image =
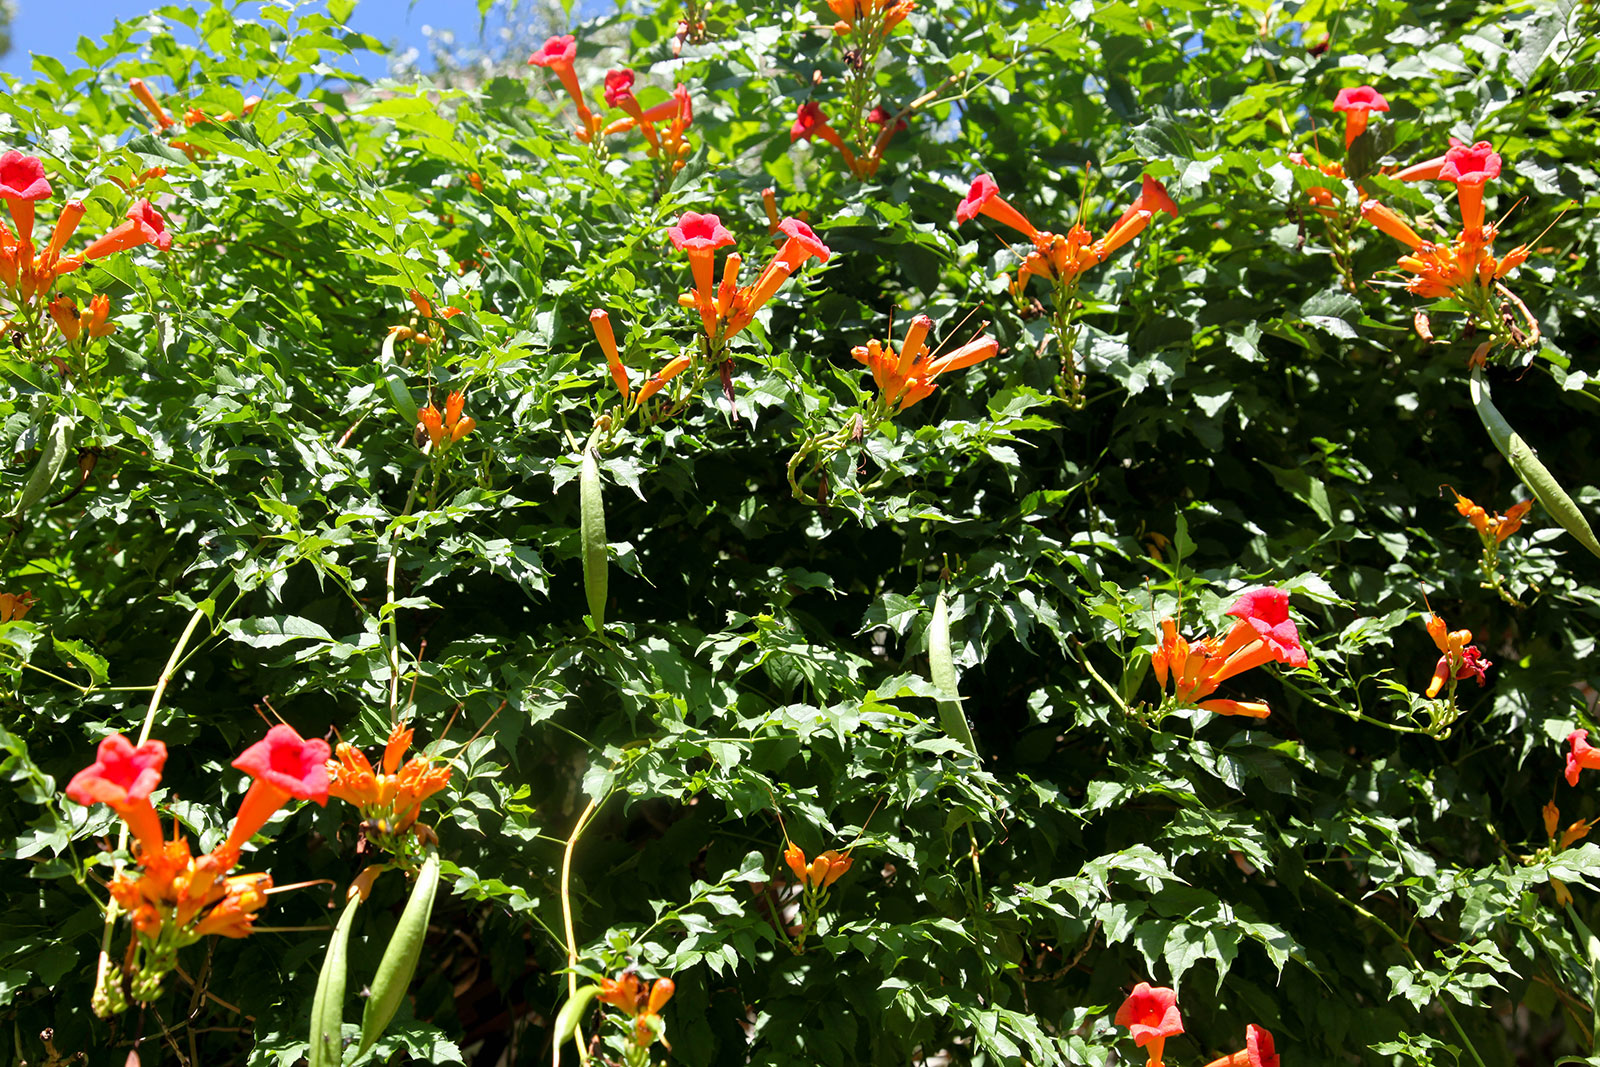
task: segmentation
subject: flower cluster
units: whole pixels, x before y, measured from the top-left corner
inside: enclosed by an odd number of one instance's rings
[[[927,345],[926,338],[933,324],[932,319],[920,314],[912,322],[897,354],[891,346],[872,339],[864,346],[854,346],[850,355],[870,369],[879,391],[880,401],[887,412],[904,411],[932,393],[938,376],[946,372],[966,368],[998,354],[998,342],[992,337],[980,336],[945,356],[934,358]]]
[[[791,217],[780,221],[778,231],[786,239],[753,282],[741,287],[738,282],[743,257],[731,252],[725,260],[720,284],[713,291],[714,259],[716,249],[735,243],[717,215],[686,212],[668,234],[673,246],[688,255],[695,288],[680,298],[680,303],[698,309],[706,336],[716,342],[725,341],[749,326],[758,311],[775,295],[792,274],[812,258],[826,264],[832,252],[806,223]]]
[[[1425,694],[1431,700],[1449,683],[1453,697],[1455,681],[1474,678],[1480,687],[1486,684],[1486,669],[1493,665],[1472,642],[1474,634],[1469,630],[1450,631],[1445,621],[1438,614],[1428,613],[1424,619],[1427,632],[1441,654]]]
[[[847,854],[842,854],[834,849],[827,850],[809,862],[800,847],[790,842],[784,851],[783,858],[795,878],[807,891],[827,890],[852,867],[853,859]]]
[[[643,1055],[655,1041],[663,1039],[665,1024],[660,1014],[675,992],[675,984],[671,978],[659,977],[652,983],[642,982],[635,971],[627,970],[616,979],[600,978],[598,1000],[621,1010],[631,1022],[631,1045],[628,1063],[648,1061]]]
[[[621,109],[626,115],[605,126],[602,132],[607,136],[626,132],[637,127],[646,141],[648,157],[663,159],[668,173],[675,173],[684,167],[693,149],[686,139],[686,133],[693,120],[692,102],[686,86],[679,82],[668,99],[647,110],[642,108],[633,92],[635,73],[631,69],[611,70],[606,75],[604,95],[608,106]]]
[[[833,26],[834,33],[841,37],[859,33],[883,38],[895,29],[916,7],[914,0],[827,0],[827,6],[837,19]]]
[[[1524,519],[1533,506],[1531,498],[1514,504],[1503,514],[1488,511],[1471,500],[1463,496],[1448,486],[1456,499],[1456,509],[1477,531],[1482,547],[1480,567],[1485,579],[1483,585],[1494,590],[1505,600],[1514,606],[1521,606],[1504,583],[1498,571],[1500,545],[1521,528]]]
[[[839,133],[829,122],[826,114],[816,101],[807,101],[800,106],[790,129],[790,141],[820,139],[834,147],[839,153],[846,167],[855,178],[866,180],[876,175],[886,150],[895,133],[908,128],[904,119],[897,119],[881,106],[875,107],[865,115],[865,121],[879,129],[865,153],[858,153],[850,148]]]
[[[693,121],[692,101],[686,87],[680,82],[667,100],[648,109],[642,107],[634,94],[635,72],[625,68],[607,72],[603,89],[606,106],[622,110],[624,116],[608,123],[591,109],[580,87],[575,68],[577,45],[574,35],[551,36],[527,63],[554,72],[575,105],[579,124],[573,134],[579,141],[599,148],[603,143],[603,137],[628,132],[637,128],[646,141],[648,156],[663,159],[664,174],[669,176],[681,170],[692,150],[685,133]]]
[[[1195,707],[1218,714],[1265,718],[1271,711],[1265,702],[1243,702],[1226,699],[1207,699],[1223,681],[1268,662],[1278,662],[1294,668],[1306,667],[1309,658],[1300,643],[1297,628],[1288,613],[1288,593],[1268,586],[1242,595],[1225,614],[1238,619],[1225,635],[1190,642],[1178,634],[1176,620],[1169,618],[1161,622],[1162,640],[1150,659],[1159,686],[1165,691],[1170,676],[1173,685],[1172,708]]]
[[[431,403],[418,411],[417,435],[419,442],[425,439],[430,457],[442,457],[452,445],[458,442],[475,429],[476,423],[472,417],[463,417],[464,395],[456,390],[448,394],[443,414]]]
[[[359,807],[368,837],[387,847],[394,845],[397,839],[416,828],[423,802],[447,787],[452,773],[449,767],[437,765],[423,755],[402,761],[414,735],[411,729],[396,725],[388,738],[381,762],[381,771],[375,771],[365,755],[353,745],[340,741],[326,767],[330,780],[328,794]]]
[[[145,199],[136,200],[126,213],[124,221],[74,255],[62,255],[87,210],[81,201],[69,201],[62,207],[50,238],[42,251],[34,248],[35,203],[51,196],[53,191],[40,159],[12,150],[0,155],[0,198],[5,199],[15,230],[0,223],[0,281],[12,303],[19,309],[38,304],[50,304],[48,295],[59,277],[79,270],[84,264],[149,243],[164,251],[171,246],[172,237],[161,214]],[[87,320],[75,314],[76,327],[70,331],[64,322],[72,302],[50,307],[50,313],[69,342],[75,343],[82,331],[89,330],[91,336],[103,336],[112,330],[106,323],[110,303],[102,295],[93,299]]]
[[[63,296],[50,300],[48,311],[62,336],[71,347],[77,345],[82,338],[98,339],[113,334],[116,325],[108,321],[110,306],[109,297],[104,294],[95,294],[87,307],[80,311],[73,299]]]
[[[133,840],[134,870],[119,872],[109,886],[112,898],[130,917],[136,938],[122,967],[104,975],[95,995],[95,1011],[104,1016],[124,1009],[129,998],[145,1003],[154,997],[165,974],[175,966],[177,950],[209,934],[239,939],[248,935],[272,885],[271,876],[261,873],[230,875],[243,847],[290,798],[325,804],[329,791],[326,742],[302,739],[291,727],[279,724],[232,762],[253,779],[225,841],[210,852],[196,858],[182,835],[166,840],[150,796],[160,783],[168,753],[162,741],[150,740],[135,746],[118,733],[102,739],[95,762],[72,777],[64,793],[80,805],[107,804],[122,818]]]
[[[1080,222],[1073,225],[1065,236],[1037,229],[1022,214],[999,195],[997,184],[990,175],[981,175],[972,182],[967,195],[957,207],[956,222],[964,223],[981,214],[1019,231],[1033,243],[1033,250],[1027,254],[1013,287],[1014,293],[1020,295],[1031,276],[1043,277],[1057,285],[1074,285],[1083,272],[1104,261],[1114,252],[1142,233],[1156,214],[1164,212],[1175,218],[1179,215],[1176,206],[1162,185],[1147,175],[1143,177],[1141,191],[1101,238],[1095,238]]]

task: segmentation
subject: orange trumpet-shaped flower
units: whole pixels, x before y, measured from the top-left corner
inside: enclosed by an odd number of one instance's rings
[[[193,937],[213,935],[231,938],[243,938],[250,934],[258,912],[266,903],[266,891],[272,887],[272,878],[265,874],[247,874],[226,879],[223,898],[193,927]]]
[[[68,798],[85,807],[104,802],[122,818],[139,846],[140,855],[159,856],[165,851],[160,822],[148,797],[159,784],[167,755],[166,746],[160,740],[149,740],[135,747],[120,734],[111,734],[100,741],[95,762],[75,775],[64,790]]]
[[[140,199],[126,213],[126,221],[93,242],[82,252],[82,259],[90,261],[153,242],[162,252],[170,248],[173,238],[162,215],[146,200]]]
[[[1364,219],[1376,226],[1385,233],[1407,245],[1410,249],[1419,249],[1427,242],[1407,223],[1397,214],[1387,207],[1375,200],[1365,200],[1361,206],[1361,213]]]
[[[825,264],[832,256],[831,250],[807,224],[795,218],[785,218],[779,222],[779,231],[786,239],[751,286],[738,290],[728,302],[726,336],[733,336],[748,326],[756,314],[779,290],[792,274],[813,257]]]
[[[85,205],[79,201],[69,201],[63,207],[59,215],[50,240],[44,252],[40,257],[37,269],[42,272],[53,270],[66,243],[75,232],[85,212]]]
[[[69,345],[76,343],[80,335],[81,329],[78,311],[75,302],[67,297],[58,297],[48,303],[48,310],[58,329]]]
[[[177,124],[166,111],[143,80],[136,78],[129,81],[129,89],[155,120],[160,133]]]
[[[0,156],[0,198],[5,199],[17,230],[18,243],[28,250],[27,255],[31,260],[35,202],[53,195],[39,158],[12,149]]]
[[[329,781],[329,795],[359,807],[365,821],[389,834],[402,834],[416,823],[422,803],[448,786],[452,773],[448,765],[437,764],[423,755],[404,760],[404,755],[412,740],[413,731],[398,725],[393,728],[386,744],[380,772],[375,772],[366,757],[353,745],[341,742],[326,765]]]
[[[1446,154],[1438,175],[1439,180],[1452,181],[1457,185],[1458,198],[1465,235],[1472,236],[1482,233],[1484,217],[1483,192],[1487,181],[1499,177],[1503,161],[1487,141],[1469,146],[1460,143],[1452,147]]]
[[[6,593],[0,593],[0,623],[6,623],[14,621],[22,621],[36,601],[33,594],[25,592],[20,594]]]
[[[1371,87],[1363,85],[1350,89],[1341,90],[1336,97],[1333,110],[1346,113],[1345,145],[1347,149],[1367,127],[1370,112],[1387,112],[1391,109],[1384,97]]]
[[[686,354],[675,357],[660,371],[650,377],[640,388],[637,401],[642,404],[660,390],[665,384],[685,371],[692,363],[692,357]]]
[[[241,805],[227,839],[217,852],[236,857],[241,847],[291,798],[306,800],[325,806],[329,791],[328,773],[325,766],[330,754],[329,746],[321,739],[303,739],[291,726],[280,724],[271,728],[265,738],[245,750],[231,765],[250,775],[254,780]]]
[[[991,175],[979,175],[972,183],[967,195],[958,206],[956,213],[957,224],[964,223],[981,214],[1019,231],[1031,239],[1036,238],[1039,232],[1021,213],[998,195],[998,187]]]
[[[1205,1067],[1279,1067],[1279,1058],[1275,1051],[1275,1043],[1270,1033],[1263,1028],[1253,1023],[1247,1025],[1246,1038],[1246,1048],[1229,1056],[1222,1057],[1211,1062]]]
[[[607,312],[597,308],[591,311],[589,320],[592,329],[606,359],[610,374],[625,402],[630,400],[632,391],[627,372],[621,360]]]
[[[830,848],[809,862],[801,849],[791,842],[784,852],[784,860],[798,882],[806,889],[819,891],[829,888],[853,866],[853,859],[847,854]]]
[[[709,337],[715,332],[715,317],[712,299],[715,250],[734,243],[733,235],[721,224],[719,215],[686,212],[668,232],[669,239],[677,249],[688,255],[695,284],[696,303],[700,311],[705,332]]]
[[[1184,1032],[1181,1016],[1176,1006],[1176,995],[1172,989],[1164,987],[1152,987],[1145,981],[1137,985],[1119,1008],[1114,1017],[1114,1024],[1128,1028],[1137,1046],[1147,1048],[1149,1067],[1161,1067],[1165,1039]]]

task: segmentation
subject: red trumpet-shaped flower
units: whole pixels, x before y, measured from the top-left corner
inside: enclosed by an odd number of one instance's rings
[[[1588,730],[1580,729],[1571,733],[1568,738],[1570,750],[1566,758],[1565,778],[1569,784],[1576,787],[1581,770],[1600,769],[1600,749],[1587,743]]]
[[[254,780],[242,803],[226,841],[218,850],[219,854],[236,858],[241,847],[290,799],[310,800],[324,806],[330,791],[326,766],[330,753],[329,745],[321,739],[304,740],[291,726],[280,724],[271,728],[265,738],[245,750],[231,765],[249,774]]]
[[[1492,665],[1472,643],[1473,633],[1469,630],[1450,631],[1444,620],[1436,614],[1429,613],[1424,616],[1425,628],[1441,654],[1425,694],[1430,699],[1436,697],[1448,681],[1474,678],[1480,687],[1486,684],[1486,670]]]
[[[163,849],[163,839],[159,819],[149,798],[159,784],[167,755],[166,747],[160,740],[151,740],[134,747],[120,734],[111,734],[99,743],[96,761],[70,779],[65,791],[68,798],[84,806],[105,802],[123,819],[138,845],[141,855],[160,855]]]
[[[1370,112],[1387,112],[1391,109],[1384,97],[1371,87],[1363,85],[1354,88],[1341,90],[1337,95],[1332,109],[1346,114],[1345,144],[1347,148],[1367,128]]]
[[[1206,1067],[1279,1067],[1279,1058],[1276,1053],[1273,1039],[1270,1033],[1262,1027],[1252,1023],[1247,1025],[1245,1049],[1231,1055],[1219,1058],[1206,1065]]]
[[[1483,190],[1488,181],[1497,178],[1501,172],[1502,160],[1488,142],[1479,142],[1470,146],[1459,144],[1452,147],[1446,154],[1438,175],[1439,180],[1455,182],[1465,235],[1470,237],[1482,233],[1484,217]]]
[[[162,252],[169,249],[173,238],[162,215],[146,200],[140,199],[126,213],[126,221],[92,243],[82,252],[82,259],[90,261],[152,242]]]
[[[1174,990],[1164,987],[1151,987],[1147,982],[1140,982],[1119,1008],[1114,1018],[1114,1024],[1128,1028],[1137,1046],[1147,1048],[1149,1067],[1160,1067],[1166,1038],[1185,1032],[1176,1001]]]
[[[695,284],[696,304],[700,311],[705,332],[710,337],[715,331],[715,315],[712,290],[716,249],[735,243],[733,236],[722,224],[718,215],[686,212],[680,218],[677,224],[669,230],[668,235],[674,246],[688,255]]]
[[[966,222],[981,214],[1019,231],[1031,239],[1036,237],[1039,232],[1024,216],[999,195],[997,184],[990,175],[979,175],[972,183],[967,195],[957,207],[956,218],[958,224]]]

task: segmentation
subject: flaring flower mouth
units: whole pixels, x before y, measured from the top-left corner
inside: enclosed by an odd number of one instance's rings
[[[958,206],[956,213],[957,223],[964,223],[976,217],[984,206],[998,194],[998,186],[993,177],[985,173],[973,181],[966,196]]]
[[[25,155],[18,150],[10,150],[0,156],[0,199],[34,201],[52,196],[52,189],[45,175],[42,163],[37,157]]]
[[[680,218],[677,224],[667,232],[675,247],[682,251],[697,252],[707,252],[734,243],[733,235],[721,224],[719,215],[686,212]]]
[[[1245,593],[1237,600],[1226,614],[1240,619],[1247,623],[1268,647],[1278,661],[1297,668],[1306,666],[1309,658],[1300,643],[1296,625],[1288,614],[1288,593],[1273,586]]]
[[[791,143],[803,139],[809,139],[827,124],[827,117],[818,104],[814,101],[807,101],[800,106],[790,132]]]
[[[1118,1010],[1114,1018],[1115,1024],[1129,1028],[1137,1046],[1142,1047],[1155,1040],[1173,1036],[1184,1032],[1181,1016],[1176,1006],[1176,996],[1174,990],[1164,987],[1151,987],[1147,982],[1140,982]]]
[[[1372,111],[1387,112],[1391,109],[1385,98],[1372,87],[1364,85],[1352,88],[1340,90],[1335,99],[1332,110],[1342,112],[1357,111],[1368,112]]]
[[[575,37],[571,35],[549,37],[543,46],[528,59],[527,64],[550,68],[562,66],[571,66],[575,61],[577,48]]]
[[[1446,154],[1438,175],[1438,179],[1462,184],[1479,185],[1500,176],[1503,158],[1493,150],[1489,142],[1478,142],[1470,146],[1456,144]]]
[[[75,802],[87,806],[100,802],[116,807],[147,800],[160,782],[167,755],[166,746],[160,740],[151,740],[135,747],[120,734],[111,734],[100,741],[96,762],[76,774],[66,788],[66,796]]]
[[[605,78],[604,94],[607,105],[611,107],[619,107],[624,97],[632,98],[635,79],[635,72],[630,69],[608,71]]]
[[[793,241],[806,256],[814,257],[825,264],[831,256],[831,251],[814,231],[806,223],[791,217],[786,217],[779,224],[778,230]]]
[[[328,774],[325,766],[331,754],[327,742],[320,739],[303,739],[292,727],[281,724],[272,727],[264,739],[249,747],[231,764],[260,781],[266,782],[295,798],[325,804],[328,794]]]

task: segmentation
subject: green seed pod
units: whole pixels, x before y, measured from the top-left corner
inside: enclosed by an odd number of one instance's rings
[[[73,439],[74,423],[66,414],[56,416],[44,441],[40,455],[16,503],[8,517],[17,517],[44,498],[53,486],[65,464]]]
[[[419,960],[440,878],[440,859],[437,851],[430,851],[424,861],[415,886],[381,959],[363,1015],[361,1041],[357,1057],[365,1054],[391,1021],[412,980]]]
[[[584,579],[587,602],[593,626],[597,632],[602,628],[607,595],[608,579],[607,541],[601,480],[594,450],[586,447],[583,454],[580,481],[580,522]]]
[[[962,743],[971,754],[976,756],[976,748],[969,724],[961,707],[951,646],[948,610],[945,594],[942,587],[936,595],[932,619],[928,632],[930,679],[939,694],[938,705],[941,726],[950,737]]]
[[[1492,402],[1488,385],[1480,370],[1474,370],[1469,384],[1472,403],[1498,449],[1502,453],[1545,511],[1582,545],[1596,556],[1600,556],[1600,543],[1585,517],[1576,504],[1522,438],[1515,433]]]
[[[583,1016],[595,999],[599,991],[599,987],[595,985],[588,985],[577,990],[576,994],[563,1004],[555,1020],[553,1046],[555,1050],[555,1058],[558,1062],[560,1047],[576,1037],[581,1042],[579,1027]]]
[[[348,941],[354,918],[362,899],[358,893],[350,898],[334,930],[321,968],[312,1006],[308,1059],[310,1067],[339,1067],[343,1055],[342,1040],[343,1007],[348,967]]]
[[[399,367],[394,354],[395,343],[397,335],[392,331],[386,338],[382,347],[381,373],[383,374],[385,386],[394,409],[408,425],[414,426],[418,421],[419,413],[409,387],[405,381],[403,369]]]

